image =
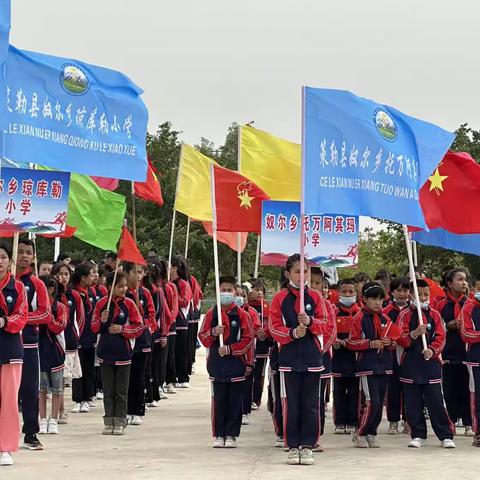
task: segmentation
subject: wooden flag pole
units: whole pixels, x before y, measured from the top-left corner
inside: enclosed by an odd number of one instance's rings
[[[119,267],[119,259],[117,256],[116,264],[113,281],[111,287],[111,289],[109,295],[107,306],[107,312],[110,312],[110,307],[113,296],[113,293],[117,276],[118,271]]]
[[[304,197],[305,169],[305,98],[306,89],[303,85],[302,90],[302,118],[301,122],[302,134],[301,159],[301,191],[300,214],[300,302],[299,309],[300,313],[305,313],[305,307],[304,303],[305,293],[305,260],[304,256],[305,252],[305,227],[304,223],[305,211]]]
[[[33,233],[31,238],[34,244],[34,249],[35,253],[34,260],[34,275],[38,277],[38,261],[37,252],[36,235],[34,234]]]
[[[15,231],[13,239],[12,256],[11,274],[14,278],[16,276],[17,264],[16,266],[18,256],[18,252],[19,238],[20,233]]]
[[[417,246],[417,242],[413,240],[412,239],[412,244],[413,258],[414,266],[417,267],[418,267],[418,261]]]
[[[185,254],[184,256],[186,260],[188,257],[189,239],[190,229],[190,225],[191,221],[190,217],[188,217],[187,224],[186,240],[185,247]]]
[[[261,238],[260,234],[258,235],[257,236],[257,243],[256,254],[255,263],[254,274],[254,278],[258,278],[259,265],[260,259],[260,254]]]
[[[134,183],[135,182],[131,181],[131,194],[132,214],[132,224],[133,236],[135,243],[137,243],[137,239],[136,220],[136,203],[135,194]]]
[[[219,265],[218,255],[217,234],[216,202],[215,197],[214,167],[213,162],[210,166],[211,176],[211,193],[212,215],[212,233],[214,253],[214,265],[215,281],[216,297],[217,309],[218,325],[222,325],[222,313],[220,299]],[[223,334],[219,335],[220,347],[224,346]]]
[[[407,226],[405,224],[403,227],[406,244],[409,264],[410,278],[412,282],[414,291],[414,297],[416,304],[417,313],[419,321],[419,324],[424,324],[423,320],[422,311],[419,299],[418,287],[417,285],[413,260],[411,241]],[[426,350],[427,348],[426,336],[423,333],[422,338],[423,349]]]
[[[58,261],[58,258],[60,254],[61,246],[61,241],[60,237],[55,237],[54,242],[54,257],[53,261],[56,262]]]
[[[242,282],[242,278],[241,257],[242,257],[241,250],[241,233],[237,233],[237,283],[240,285]],[[237,148],[237,171],[240,172],[241,168],[241,138],[242,140],[241,126],[242,125],[238,124]]]

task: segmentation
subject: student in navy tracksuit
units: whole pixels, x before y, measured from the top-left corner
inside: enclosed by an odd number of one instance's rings
[[[390,424],[388,433],[394,435],[399,434],[399,423],[402,416],[403,418],[403,405],[402,384],[400,381],[400,375],[399,360],[397,356],[397,349],[392,350],[392,369],[393,373],[389,377],[387,396],[387,418]],[[389,317],[395,324],[401,311],[409,306],[410,289],[410,280],[406,277],[397,277],[391,280],[390,288],[392,293],[392,301],[384,308],[383,313]],[[408,433],[408,426],[406,423],[404,427]]]
[[[24,353],[20,332],[24,327],[28,318],[28,305],[25,287],[22,282],[18,281],[10,274],[9,270],[11,259],[11,249],[6,245],[1,243],[0,248],[0,399],[0,465],[13,465],[11,453],[18,451],[18,441],[20,434],[18,406],[18,395],[22,374],[22,365]]]
[[[284,426],[285,444],[289,449],[288,464],[303,464],[310,465],[314,463],[312,449],[318,442],[320,435],[320,375],[323,369],[322,356],[322,347],[319,336],[324,335],[328,338],[329,318],[331,312],[319,294],[304,286],[304,313],[300,308],[300,255],[296,254],[288,258],[283,274],[282,289],[274,298],[270,310],[269,325],[272,336],[280,344],[279,353],[279,367],[282,395]]]
[[[130,368],[133,350],[132,345],[134,341],[144,330],[143,322],[134,301],[126,297],[127,283],[124,273],[117,273],[117,277],[113,271],[107,277],[107,285],[113,292],[109,310],[108,305],[110,295],[101,298],[95,308],[92,321],[92,330],[99,335],[97,354],[100,363],[104,392],[103,400],[105,413],[103,435],[123,435],[127,422],[127,404],[128,388],[130,377]]]
[[[194,276],[189,274],[188,279],[192,292],[192,299],[190,317],[188,328],[188,344],[187,367],[188,376],[195,372],[195,366],[197,343],[199,323],[201,316],[201,302],[203,297],[203,293],[197,280]]]
[[[365,404],[359,420],[359,426],[352,440],[358,448],[378,448],[379,446],[376,440],[377,430],[382,418],[382,411],[387,390],[388,377],[392,372],[392,357],[389,348],[392,344],[392,340],[383,335],[391,320],[382,313],[383,304],[386,294],[382,286],[374,282],[369,282],[363,286],[362,297],[365,305],[359,313],[354,317],[347,348],[358,352],[357,361],[357,375],[360,379],[360,388],[365,400]]]
[[[188,270],[185,259],[180,256],[174,256],[172,261],[170,277],[176,288],[178,293],[178,314],[176,318],[175,362],[175,369],[177,380],[177,388],[189,388],[188,362],[188,328],[191,312],[191,303],[193,299],[192,290],[188,281]]]
[[[468,288],[467,275],[465,269],[457,268],[445,272],[443,283],[445,287],[446,296],[435,303],[431,306],[440,313],[446,325],[447,334],[445,347],[442,355],[443,363],[443,388],[448,414],[454,424],[461,418],[464,427],[466,436],[474,436],[469,400],[470,396],[468,368],[464,363],[466,359],[466,349],[459,330],[459,319],[460,313],[466,301],[466,293]]]
[[[475,435],[473,442],[473,446],[480,447],[480,277],[476,278],[473,298],[468,300],[464,306],[460,315],[460,329],[463,341],[465,342],[467,348],[466,359],[465,363],[469,372],[470,382],[470,402],[473,428]]]
[[[353,318],[360,312],[360,308],[356,302],[355,279],[343,279],[338,282],[339,301],[336,306],[337,338],[333,345],[333,354],[332,363],[334,416],[335,434],[353,433],[358,426],[358,401],[359,381],[356,375],[356,360],[355,353],[349,349],[347,341],[350,334]]]
[[[72,379],[72,394],[75,404],[71,411],[74,413],[88,413],[94,405],[93,398],[95,394],[94,387],[95,352],[97,337],[91,328],[91,321],[96,302],[96,297],[91,287],[94,275],[94,265],[90,262],[82,262],[76,266],[72,278],[72,287],[80,296],[83,305],[85,316],[85,321],[79,342],[79,355],[82,374],[82,378]]]
[[[411,440],[408,447],[418,448],[422,447],[427,437],[427,428],[424,412],[425,406],[428,410],[433,430],[444,448],[456,448],[453,439],[454,427],[449,418],[445,406],[442,389],[442,371],[441,356],[445,343],[446,332],[440,314],[429,306],[430,292],[428,283],[424,280],[416,280],[417,284],[422,313],[422,320],[420,324],[416,304],[403,310],[398,319],[398,323],[401,330],[401,336],[398,341],[399,346],[403,348],[400,365],[400,371],[405,403],[405,410],[411,431]],[[423,348],[422,335],[426,337],[427,349]],[[413,283],[409,290],[413,297]]]
[[[203,345],[208,349],[207,368],[212,384],[212,431],[214,439],[214,448],[236,448],[236,438],[240,435],[242,417],[243,383],[245,379],[246,367],[246,357],[251,347],[252,340],[248,314],[234,303],[236,283],[234,277],[220,277],[221,323],[218,318],[218,307],[215,306],[206,313],[200,332],[199,338]]]
[[[24,352],[22,375],[22,380],[19,393],[19,397],[22,407],[24,442],[23,447],[32,450],[42,450],[43,446],[36,436],[39,431],[39,387],[40,369],[38,347],[38,326],[47,322],[50,316],[50,304],[46,288],[42,281],[32,274],[30,266],[35,260],[35,246],[32,240],[19,240],[17,255],[17,267],[16,276],[25,286],[29,308],[28,322],[22,332],[22,337]]]

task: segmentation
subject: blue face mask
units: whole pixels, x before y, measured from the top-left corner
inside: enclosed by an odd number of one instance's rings
[[[227,306],[232,304],[233,302],[234,304],[235,295],[234,293],[226,292],[220,292],[220,304],[223,306]]]
[[[345,306],[347,307],[351,307],[356,301],[356,296],[351,297],[347,297],[341,296],[339,298],[340,303]]]
[[[239,296],[235,296],[234,301],[234,302],[237,307],[241,307],[243,306],[245,302],[244,303],[244,298]]]
[[[475,292],[474,295],[475,299],[478,301],[480,301],[480,290],[479,292]]]

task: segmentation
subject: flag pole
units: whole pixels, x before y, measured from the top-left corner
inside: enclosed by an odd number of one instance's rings
[[[113,293],[117,276],[119,265],[119,259],[117,255],[117,257],[116,264],[113,281],[111,287],[111,289],[109,295],[107,306],[107,312],[111,311],[110,310],[110,307],[113,296]]]
[[[256,254],[255,263],[254,274],[254,278],[258,278],[259,265],[260,257],[260,253],[261,237],[259,233],[257,236],[257,243]]]
[[[408,230],[408,228],[405,224],[403,227],[406,244],[409,264],[410,277],[413,285],[414,293],[414,297],[416,304],[417,313],[419,321],[419,324],[424,324],[423,320],[422,311],[420,303],[419,298],[418,288],[416,280],[415,271],[412,252],[412,248],[410,236]],[[422,338],[423,349],[426,350],[427,348],[426,336],[423,333]]]
[[[242,257],[241,250],[241,233],[237,233],[237,281],[240,285],[242,281],[242,277],[241,258]],[[242,125],[238,124],[237,148],[237,171],[240,172],[241,168],[241,138],[242,140],[241,126]]]
[[[38,277],[38,261],[37,252],[36,235],[33,233],[31,237],[32,240],[34,244],[35,255],[34,260],[34,275]]]
[[[418,261],[417,246],[417,242],[414,240],[412,240],[413,259],[413,260],[415,268],[416,267],[418,267]]]
[[[304,185],[305,181],[304,177],[305,173],[305,102],[305,95],[306,91],[305,86],[302,86],[302,118],[301,123],[302,135],[301,158],[301,181],[300,216],[300,292],[299,313],[304,313],[305,311],[304,299],[305,295],[305,260],[304,256],[305,252],[305,231],[304,218],[305,214],[304,195]]]
[[[214,263],[215,283],[216,297],[217,311],[218,325],[222,325],[222,314],[220,300],[219,266],[218,254],[217,235],[217,220],[216,209],[215,190],[214,171],[214,167],[213,162],[210,166],[211,178],[211,193],[212,215],[212,233],[214,253]],[[223,334],[219,335],[220,347],[224,347],[223,338]]]
[[[55,237],[54,242],[54,257],[53,261],[56,262],[58,261],[58,258],[60,254],[61,245],[61,241],[60,237]]]
[[[16,276],[16,272],[17,266],[16,266],[18,255],[18,248],[20,231],[19,233],[18,231],[14,233],[13,241],[12,254],[11,274],[14,278]]]
[[[190,217],[188,217],[187,224],[186,240],[185,249],[185,254],[184,256],[186,260],[188,257],[189,238],[190,229],[190,225],[191,221]]]
[[[137,242],[136,219],[136,207],[135,194],[134,183],[135,182],[131,181],[131,194],[132,214],[132,223],[133,237],[136,244]]]

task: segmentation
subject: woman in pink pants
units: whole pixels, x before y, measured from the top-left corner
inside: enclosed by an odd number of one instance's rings
[[[23,347],[19,332],[22,330],[27,320],[28,312],[28,307],[25,287],[10,274],[9,269],[11,257],[11,251],[6,245],[0,244],[0,466],[13,465],[12,452],[17,451],[20,431],[18,412],[18,392],[20,384],[23,358]]]

